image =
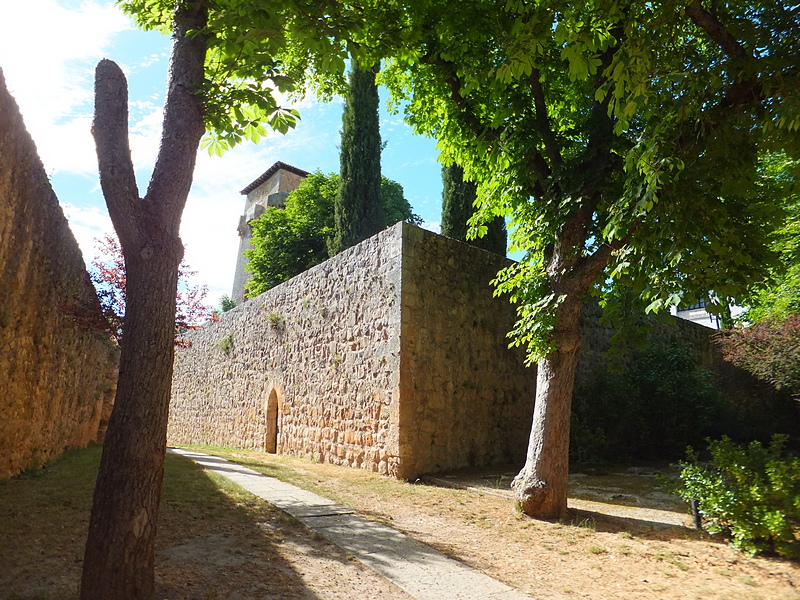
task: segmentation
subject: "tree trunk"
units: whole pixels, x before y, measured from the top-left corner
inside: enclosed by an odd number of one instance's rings
[[[172,243],[152,245],[143,252],[145,256],[126,260],[127,280],[127,301],[118,386],[94,494],[92,514],[84,561],[81,600],[107,600],[119,598],[151,598],[154,593],[154,546],[163,472],[168,411],[173,367],[176,289],[180,259],[180,241],[172,239]]]
[[[600,246],[591,254],[582,257],[581,249],[586,246],[587,232],[599,196],[586,190],[586,203],[568,219],[558,232],[553,243],[545,252],[548,289],[544,292],[559,300],[555,310],[555,326],[551,333],[552,351],[538,362],[537,384],[533,423],[524,467],[511,483],[515,497],[525,514],[540,519],[554,519],[567,516],[567,504],[571,406],[576,369],[581,340],[580,324],[584,303],[584,297],[592,285],[604,271],[613,252],[621,247],[625,240],[617,240]]]
[[[118,235],[126,265],[126,305],[116,397],[106,437],[94,495],[81,582],[81,600],[151,599],[154,593],[154,545],[162,482],[174,353],[176,295],[179,265],[184,251],[179,235],[180,220],[191,185],[198,144],[204,132],[202,97],[196,93],[203,83],[206,42],[203,34],[187,36],[187,31],[203,31],[207,18],[205,0],[189,0],[178,4],[174,17],[173,47],[160,150],[146,196],[139,198],[128,142],[127,83],[117,64],[103,59],[96,69],[94,136],[97,148],[101,184],[111,218]]]
[[[555,349],[546,357],[538,361],[536,396],[533,421],[525,465],[513,481],[512,486],[516,499],[525,514],[540,519],[557,519],[567,515],[567,504],[571,405],[580,341],[580,320],[583,304],[580,297],[567,297],[559,308],[558,324],[554,336]]]

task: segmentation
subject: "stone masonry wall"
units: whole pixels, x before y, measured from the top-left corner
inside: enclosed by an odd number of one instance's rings
[[[196,443],[260,449],[270,448],[270,402],[277,403],[277,452],[372,470],[402,478],[449,468],[512,461],[524,456],[534,397],[535,371],[523,367],[523,353],[508,350],[505,335],[514,321],[514,309],[501,299],[493,298],[488,282],[506,261],[493,254],[401,223],[223,315],[220,322],[185,336],[191,345],[176,362],[169,430],[169,443]]]
[[[220,322],[184,336],[192,347],[180,351],[175,365],[168,437],[169,443],[196,443],[258,449],[268,448],[269,401],[277,403],[277,452],[396,475],[398,467],[397,413],[391,409],[398,401],[401,229],[395,226],[222,315]]]
[[[463,467],[524,461],[535,398],[535,368],[524,368],[524,349],[509,349],[506,334],[514,325],[515,310],[504,298],[495,298],[489,281],[510,261],[472,246],[401,223],[223,315],[220,322],[185,336],[192,345],[176,361],[169,429],[169,443],[195,443],[261,449],[371,470],[410,480],[420,474]],[[613,331],[599,322],[599,309],[588,308],[582,325],[583,345],[577,384],[606,363],[603,356]],[[673,318],[671,324],[657,326],[651,336],[657,341],[679,340],[692,346],[708,361],[711,357],[710,330]]]
[[[97,437],[102,411],[110,409],[114,390],[116,355],[108,340],[98,335],[84,332],[61,310],[64,306],[79,305],[88,310],[100,310],[97,298],[86,273],[81,253],[64,216],[14,100],[7,90],[0,70],[0,478],[16,474],[30,466],[40,464],[72,446],[82,446]]]
[[[518,348],[509,349],[506,334],[514,327],[515,309],[505,298],[494,297],[490,282],[509,261],[490,252],[408,225],[404,225],[401,355],[401,460],[404,478],[422,473],[471,466],[524,461],[534,404],[536,371],[524,366],[524,351]]]

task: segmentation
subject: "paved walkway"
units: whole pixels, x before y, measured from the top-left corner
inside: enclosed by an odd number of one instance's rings
[[[177,449],[169,449],[173,453],[190,458],[207,469],[216,472],[295,517],[313,530],[356,557],[360,561],[391,581],[417,600],[531,600],[529,596],[484,574],[447,557],[434,549],[384,525],[360,517],[355,512],[328,499],[218,457]]]

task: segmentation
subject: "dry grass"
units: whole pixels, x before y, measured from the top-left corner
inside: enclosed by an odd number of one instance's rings
[[[681,528],[654,530],[643,522],[611,518],[599,513],[579,513],[559,524],[532,520],[518,513],[509,501],[499,497],[396,481],[376,474],[261,453],[204,448],[200,450],[231,458],[252,468],[323,495],[399,529],[484,572],[544,600],[568,598],[618,599],[800,600],[800,569],[796,563],[766,558],[751,559],[698,532]],[[158,599],[266,598],[401,599],[404,594],[270,505],[180,457],[168,455],[157,548]],[[99,447],[71,453],[37,471],[0,483],[0,599],[68,599],[76,597]]]
[[[730,549],[722,542],[695,530],[677,527],[655,530],[650,523],[606,516],[600,513],[576,512],[572,518],[559,523],[536,521],[521,515],[507,499],[473,492],[398,481],[369,472],[315,463],[279,455],[221,449],[193,448],[230,459],[332,499],[402,531],[541,600],[560,598],[689,599],[761,598],[765,600],[800,600],[800,568],[797,563],[771,558],[748,558]]]
[[[401,599],[407,596],[347,556],[343,551],[324,540],[281,511],[215,474],[208,474],[188,459],[167,455],[159,524],[156,565],[157,597],[161,600],[232,598],[342,598],[367,597],[375,591],[383,598]],[[68,600],[77,596],[92,493],[100,454],[99,445],[83,450],[70,451],[40,470],[0,482],[0,598],[7,600]]]

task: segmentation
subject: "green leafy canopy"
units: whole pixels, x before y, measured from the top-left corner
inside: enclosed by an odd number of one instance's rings
[[[327,89],[336,89],[335,83],[343,78],[345,49],[339,38],[350,22],[340,11],[337,3],[330,1],[281,0],[266,2],[234,0],[210,0],[206,3],[209,21],[205,28],[191,34],[205,36],[208,44],[205,69],[204,98],[204,116],[208,133],[200,146],[218,156],[244,140],[256,143],[267,135],[267,127],[284,134],[295,126],[300,116],[297,110],[282,104],[304,94],[309,85],[320,82],[308,67],[325,67]],[[118,5],[143,29],[171,33],[172,19],[175,4],[174,0],[119,0]],[[324,20],[324,35],[317,34]]]
[[[797,58],[800,44],[796,31],[800,8],[775,1],[676,5],[672,2],[464,2],[454,11],[443,1],[405,4],[406,43],[386,65],[382,78],[416,130],[437,138],[444,162],[463,165],[467,177],[478,182],[482,211],[509,217],[511,249],[524,251],[526,258],[499,278],[500,290],[510,292],[521,304],[517,338],[531,345],[533,359],[548,353],[558,311],[565,298],[593,290],[604,293],[613,279],[634,290],[652,311],[704,297],[723,302],[740,297],[775,264],[776,254],[769,246],[769,235],[781,221],[773,205],[780,202],[763,165],[772,152],[799,155],[800,106]]]
[[[445,0],[280,1],[267,3],[217,0],[209,3],[209,40],[206,123],[212,132],[207,148],[218,153],[243,139],[260,139],[267,123],[282,131],[296,123],[297,114],[279,105],[272,93],[297,94],[310,85],[323,95],[342,90],[348,52],[361,67],[385,61],[380,78],[415,130],[438,139],[443,163],[462,165],[466,178],[478,183],[479,222],[505,215],[509,224],[510,250],[526,253],[522,262],[499,278],[500,287],[521,303],[517,333],[530,344],[535,358],[552,347],[558,312],[568,298],[607,291],[613,279],[630,288],[654,311],[703,297],[722,303],[738,299],[778,263],[769,236],[781,224],[764,159],[779,152],[794,160],[800,156],[799,5],[775,0],[683,3],[618,0],[531,2],[520,0],[469,0],[454,6]],[[172,4],[166,0],[126,0],[122,5],[145,27],[165,30]]]
[[[316,171],[304,179],[298,188],[287,197],[285,208],[269,207],[261,217],[251,222],[253,248],[244,252],[249,261],[247,268],[251,275],[248,284],[249,296],[253,297],[329,258],[328,241],[334,232],[334,204],[339,184],[339,176],[333,173],[326,175]],[[421,219],[412,212],[411,206],[405,198],[400,184],[384,177],[381,184],[381,202],[386,219],[384,226],[393,224],[401,220],[419,224]]]

